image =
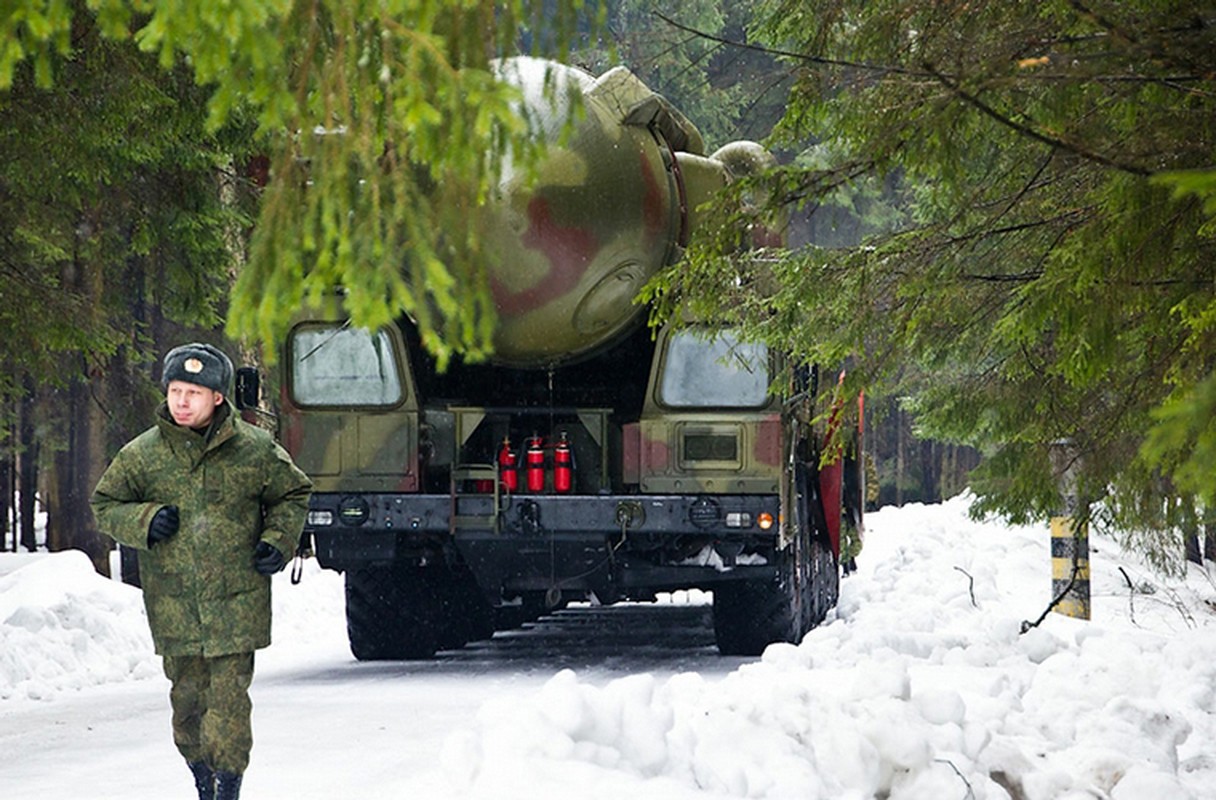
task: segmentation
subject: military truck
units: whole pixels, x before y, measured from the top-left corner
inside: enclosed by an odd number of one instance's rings
[[[454,363],[441,372],[427,355],[410,320],[374,332],[353,327],[341,312],[340,292],[329,309],[307,313],[291,330],[282,355],[280,437],[315,484],[305,535],[321,565],[345,574],[347,628],[352,652],[358,660],[427,658],[574,602],[652,601],[658,593],[694,588],[712,591],[716,643],[723,654],[758,654],[769,642],[798,642],[837,601],[841,526],[861,527],[861,494],[856,435],[839,457],[823,458],[841,409],[826,415],[815,368],[784,369],[781,355],[710,322],[652,331],[634,297],[655,271],[678,262],[698,219],[698,207],[731,180],[771,164],[771,156],[756,143],[736,142],[706,156],[701,133],[678,111],[623,67],[595,78],[575,68],[532,59],[512,59],[500,71],[523,90],[523,112],[549,144],[534,181],[506,170],[494,203],[494,222],[483,234],[497,258],[486,266],[498,315],[492,363]],[[784,391],[771,391],[777,374],[793,375]],[[780,234],[760,231],[752,237],[771,245]]]

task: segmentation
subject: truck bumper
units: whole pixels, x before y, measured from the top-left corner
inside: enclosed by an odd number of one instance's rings
[[[459,554],[488,595],[551,590],[594,592],[604,599],[647,594],[656,591],[712,586],[720,581],[768,575],[778,535],[779,501],[776,495],[494,495],[318,494],[312,496],[308,527],[319,562],[326,568],[345,570],[404,560],[422,561]]]

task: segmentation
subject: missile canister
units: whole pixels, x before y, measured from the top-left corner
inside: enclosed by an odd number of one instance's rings
[[[696,207],[725,185],[737,168],[750,170],[772,160],[766,150],[752,143],[736,142],[707,158],[700,133],[682,114],[623,67],[614,68],[597,79],[576,68],[532,58],[514,58],[499,64],[500,78],[521,88],[520,113],[548,146],[533,182],[507,165],[491,208],[490,229],[484,232],[491,286],[499,318],[495,338],[495,362],[520,367],[547,367],[580,359],[611,343],[641,321],[642,308],[632,302],[639,290],[658,270],[679,260],[695,222]]]

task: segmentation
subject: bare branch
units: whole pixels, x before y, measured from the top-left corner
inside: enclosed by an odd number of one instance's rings
[[[1080,573],[1081,565],[1079,560],[1074,559],[1073,568],[1068,582],[1063,588],[1052,600],[1042,613],[1033,623],[1024,620],[1021,625],[1020,632],[1024,634],[1039,626],[1047,617],[1065,598],[1073,589]]]
[[[978,603],[977,603],[974,591],[974,577],[960,567],[956,566],[953,568],[968,577],[969,583],[969,593],[972,606],[978,608]]]
[[[953,762],[948,759],[938,758],[934,762],[948,764],[966,787],[966,800],[974,800],[975,796],[973,788],[968,780]]]
[[[1035,271],[1025,271],[1020,273],[1000,274],[989,274],[963,273],[960,277],[966,280],[972,280],[981,282],[998,283],[1026,283],[1034,281],[1042,277],[1044,272],[1037,270]]]

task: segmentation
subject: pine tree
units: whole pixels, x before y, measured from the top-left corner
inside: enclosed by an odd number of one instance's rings
[[[375,328],[407,313],[417,319],[424,343],[443,364],[455,352],[474,359],[488,352],[494,320],[477,221],[509,152],[515,169],[526,170],[537,150],[514,110],[515,91],[493,77],[492,59],[516,54],[525,29],[535,48],[563,53],[580,26],[594,31],[598,9],[583,10],[582,0],[471,0],[467,2],[340,0],[236,0],[224,3],[149,3],[142,0],[90,0],[87,5],[69,0],[25,0],[0,23],[0,92],[10,87],[19,64],[30,68],[39,87],[56,81],[57,60],[71,52],[72,9],[86,14],[114,41],[134,41],[167,69],[183,63],[206,92],[211,130],[246,109],[256,121],[260,145],[269,165],[247,261],[232,295],[227,327],[231,335],[275,343],[303,302],[315,304],[336,285],[346,288],[346,304],[356,325]]]
[[[488,349],[493,316],[475,221],[509,151],[517,168],[526,169],[533,151],[513,110],[514,92],[494,79],[491,58],[514,53],[523,26],[558,50],[574,31],[579,0],[456,3],[238,0],[228,3],[148,3],[143,0],[21,0],[0,13],[0,278],[0,361],[16,367],[0,373],[0,396],[17,391],[22,374],[35,378],[44,432],[44,461],[53,463],[51,545],[85,549],[105,572],[107,549],[94,530],[84,502],[104,459],[101,454],[145,426],[157,395],[148,377],[176,325],[210,327],[226,317],[228,330],[247,344],[275,341],[303,303],[343,285],[356,323],[373,327],[407,312],[419,320],[425,343],[442,360],[459,351],[474,357]],[[227,309],[231,261],[242,254],[250,204],[256,202],[257,223]]]
[[[1059,510],[1064,467],[1074,473],[1085,509],[1101,501],[1109,522],[1177,561],[1182,552],[1178,531],[1216,503],[1216,373],[1216,263],[1213,234],[1216,211],[1216,10],[1208,3],[1055,1],[1041,3],[773,0],[764,4],[754,32],[800,76],[772,143],[819,153],[818,163],[793,162],[737,192],[778,204],[829,204],[841,191],[898,180],[896,226],[856,247],[804,249],[744,260],[733,255],[745,218],[721,216],[717,234],[696,242],[691,261],[652,287],[667,312],[684,303],[699,313],[737,318],[752,334],[815,362],[853,364],[849,388],[894,391],[903,376],[919,429],[931,436],[978,447],[986,457],[972,478],[981,511],[999,511],[1016,519],[1038,518]]]
[[[217,166],[251,138],[252,127],[231,126],[217,136],[206,132],[207,97],[183,70],[167,71],[133,44],[104,38],[92,16],[79,9],[72,23],[70,52],[58,62],[56,83],[40,88],[30,64],[18,65],[8,90],[0,94],[0,288],[1,361],[11,365],[0,393],[21,394],[22,503],[33,503],[29,479],[36,451],[47,470],[48,546],[53,550],[76,548],[88,552],[101,572],[108,572],[109,543],[97,532],[87,503],[109,454],[149,423],[156,393],[149,362],[165,343],[148,319],[171,316],[181,324],[214,327],[227,288],[223,232],[235,220],[248,223],[237,207],[218,202]],[[28,506],[22,508],[23,538],[33,533],[26,519]]]

